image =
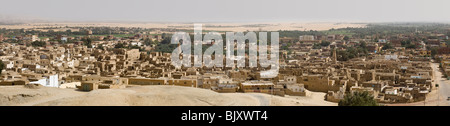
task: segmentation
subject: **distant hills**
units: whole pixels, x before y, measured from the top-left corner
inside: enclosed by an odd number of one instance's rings
[[[5,15],[0,14],[0,25],[14,25],[28,23],[46,23],[50,22],[50,21],[38,18],[22,17],[19,16]]]

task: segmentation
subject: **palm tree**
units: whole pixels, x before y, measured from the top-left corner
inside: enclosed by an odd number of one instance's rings
[[[355,92],[346,94],[344,97],[344,99],[339,101],[338,105],[341,106],[378,106],[378,104],[372,95],[370,95],[367,91],[361,92],[357,92],[357,91]]]

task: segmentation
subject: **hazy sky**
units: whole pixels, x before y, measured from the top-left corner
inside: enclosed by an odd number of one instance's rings
[[[60,21],[147,21],[162,22],[166,21],[175,22],[253,22],[294,21],[342,21],[359,22],[359,21],[372,22],[413,21],[450,22],[450,0],[269,0],[164,0],[0,0],[0,15],[5,15],[17,17],[29,17]]]

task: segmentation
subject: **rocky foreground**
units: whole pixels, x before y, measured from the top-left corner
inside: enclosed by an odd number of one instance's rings
[[[292,106],[332,106],[338,104],[329,102],[323,100],[325,93],[307,92],[307,96],[285,96],[287,97],[272,96],[267,94],[253,93],[219,93],[209,90],[196,88],[175,86],[131,86],[124,89],[103,89],[87,92],[79,91],[75,89],[64,89],[44,87],[32,88],[21,86],[0,86],[0,105],[5,106],[262,106],[283,106],[287,105]]]

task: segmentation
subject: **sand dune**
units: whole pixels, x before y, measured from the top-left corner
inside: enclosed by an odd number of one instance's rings
[[[88,92],[77,91],[74,89],[63,89],[42,87],[38,89],[28,89],[21,86],[10,86],[8,87],[0,87],[0,105],[39,106],[261,106],[283,106],[287,105],[292,106],[309,106],[336,105],[336,103],[327,102],[323,100],[324,93],[307,92],[307,96],[290,96],[282,97],[265,94],[255,93],[218,93],[210,90],[195,88],[175,86],[134,86],[123,89],[105,89]]]
[[[360,27],[366,27],[366,24],[358,23],[344,23],[322,22],[268,22],[264,23],[203,23],[203,30],[214,31],[230,31],[234,32],[251,31],[257,31],[261,30],[266,31],[291,30],[297,30],[301,31],[306,30],[328,30],[333,28]],[[67,26],[70,27],[129,27],[152,28],[159,28],[182,29],[191,30],[194,28],[193,25],[195,23],[28,23],[30,24],[7,25],[0,25],[0,28],[13,29],[34,29],[39,28],[58,27],[62,27],[63,31],[68,30],[63,28]],[[58,31],[58,29],[54,29],[52,30]]]

